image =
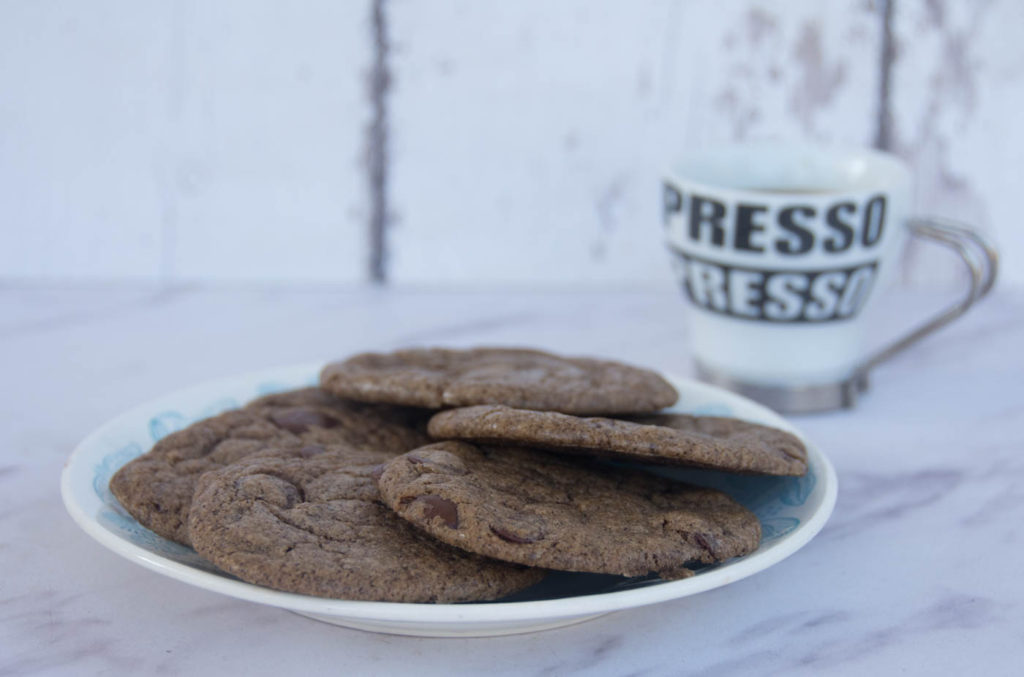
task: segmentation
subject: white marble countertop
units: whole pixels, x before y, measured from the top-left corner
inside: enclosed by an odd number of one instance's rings
[[[216,595],[141,569],[90,540],[64,512],[58,489],[61,465],[77,442],[98,425],[130,406],[194,382],[261,368],[412,344],[530,344],[559,351],[612,356],[684,375],[691,373],[681,301],[676,293],[456,293],[404,291],[121,289],[0,289],[0,371],[6,382],[0,410],[0,674],[167,674],[335,672],[346,674],[505,674],[716,675],[1011,674],[1024,655],[1024,577],[1020,573],[1024,516],[1024,291],[998,291],[963,321],[876,371],[873,388],[856,410],[793,419],[835,463],[841,485],[834,517],[816,539],[791,558],[753,577],[690,598],[618,613],[572,627],[534,634],[488,639],[426,639],[378,635],[326,625],[283,611]],[[880,323],[879,336],[943,297],[937,294],[901,294]]]

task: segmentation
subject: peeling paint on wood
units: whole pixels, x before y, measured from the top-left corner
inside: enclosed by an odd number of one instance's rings
[[[690,62],[702,64],[692,75],[692,96],[696,102],[710,101],[712,105],[695,109],[691,128],[687,133],[691,145],[766,138],[789,138],[863,144],[873,135],[878,72],[876,56],[880,39],[879,9],[873,4],[860,2],[828,3],[763,3],[730,1],[716,4],[714,15],[708,18],[709,43],[691,51]]]
[[[391,279],[401,283],[482,283],[602,285],[612,283],[674,285],[661,242],[658,193],[661,171],[690,147],[737,140],[774,137],[870,144],[875,132],[879,22],[876,8],[863,2],[825,3],[804,0],[783,5],[751,1],[630,3],[579,1],[568,3],[531,2],[499,5],[462,2],[421,5],[401,2],[391,7],[394,53],[392,203],[398,222],[392,233]]]
[[[1024,245],[1024,231],[1019,226],[1019,193],[1024,181],[1024,128],[1018,123],[1024,103],[1024,42],[1020,38],[1024,23],[1024,4],[1013,0],[990,0],[968,3],[945,0],[898,1],[893,26],[898,54],[893,71],[893,148],[912,164],[917,182],[915,200],[918,211],[960,219],[990,235],[1002,246],[1004,257],[1002,280],[1018,284],[1024,281],[1024,273],[1018,264]],[[916,242],[907,249],[906,262],[908,280],[916,283],[945,283],[964,278],[960,267],[950,254]]]

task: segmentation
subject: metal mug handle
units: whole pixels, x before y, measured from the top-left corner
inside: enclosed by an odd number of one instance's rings
[[[954,221],[931,217],[913,217],[907,222],[913,236],[932,241],[953,249],[960,255],[970,274],[970,287],[966,296],[904,336],[894,341],[864,361],[843,385],[843,405],[849,407],[855,404],[857,395],[867,389],[870,370],[963,315],[972,306],[991,291],[996,279],[999,265],[999,257],[996,248],[981,234]]]
[[[958,253],[970,272],[970,288],[964,298],[863,361],[848,379],[833,383],[798,386],[777,386],[746,383],[697,364],[698,375],[704,380],[734,390],[763,403],[781,412],[805,414],[854,407],[859,394],[867,390],[869,373],[871,369],[958,318],[991,290],[998,272],[998,253],[994,246],[979,233],[958,223],[944,219],[917,217],[909,220],[907,224],[913,236],[933,241],[953,249]]]

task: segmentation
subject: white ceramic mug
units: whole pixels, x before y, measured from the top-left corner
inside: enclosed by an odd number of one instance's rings
[[[978,233],[953,223],[910,217],[911,173],[897,156],[864,148],[837,148],[785,143],[766,143],[692,152],[671,168],[663,184],[663,218],[667,243],[683,291],[696,310],[690,320],[692,344],[699,374],[707,380],[736,389],[785,412],[817,411],[853,405],[870,367],[956,317],[991,289],[997,270],[997,253]],[[971,270],[971,290],[964,300],[875,356],[866,356],[866,314],[893,273],[907,234],[930,238],[957,249]]]

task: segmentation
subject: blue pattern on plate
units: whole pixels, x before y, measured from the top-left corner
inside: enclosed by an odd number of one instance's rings
[[[687,410],[687,413],[696,416],[708,416],[729,417],[734,415],[732,408],[727,405],[715,403],[703,405]]]
[[[275,381],[269,381],[261,383],[256,387],[257,396],[263,396],[288,390],[304,387],[311,387],[319,384],[319,379],[317,375],[299,384],[292,384]]]
[[[143,453],[142,448],[137,444],[131,443],[107,455],[94,467],[93,476],[93,490],[101,501],[106,504],[114,504],[121,507],[109,490],[109,482],[114,473],[125,464]]]
[[[106,505],[97,515],[97,521],[108,530],[116,533],[133,544],[146,550],[185,565],[213,573],[222,573],[215,567],[203,559],[192,549],[161,537],[142,526],[132,518],[122,513],[120,507],[114,509]]]
[[[233,398],[223,398],[203,408],[194,420],[198,420],[215,416],[229,410],[239,408],[238,402]],[[189,423],[194,422],[189,420]]]
[[[809,470],[805,475],[790,482],[780,496],[780,501],[785,504],[791,506],[799,506],[803,505],[811,494],[817,482],[817,478],[815,474]]]
[[[127,513],[110,491],[109,482],[114,473],[126,463],[142,454],[144,449],[138,444],[132,443],[120,448],[104,457],[94,468],[93,489],[103,504],[96,516],[98,522],[108,530],[139,547],[186,565],[214,573],[223,573],[203,559],[192,549],[163,538],[139,524],[132,516]]]
[[[774,518],[761,519],[762,525],[762,543],[776,540],[789,533],[798,527],[800,523],[799,519],[795,517],[772,517]]]
[[[692,470],[676,470],[665,474],[677,479],[721,490],[755,513],[762,525],[762,543],[769,543],[786,535],[801,524],[795,510],[807,501],[817,481],[813,471],[809,469],[808,474],[801,478],[788,477],[746,476],[712,471]]]
[[[175,411],[166,411],[158,414],[151,418],[149,422],[149,431],[151,439],[154,443],[159,441],[168,435],[181,429],[186,425],[185,417],[179,412]]]

